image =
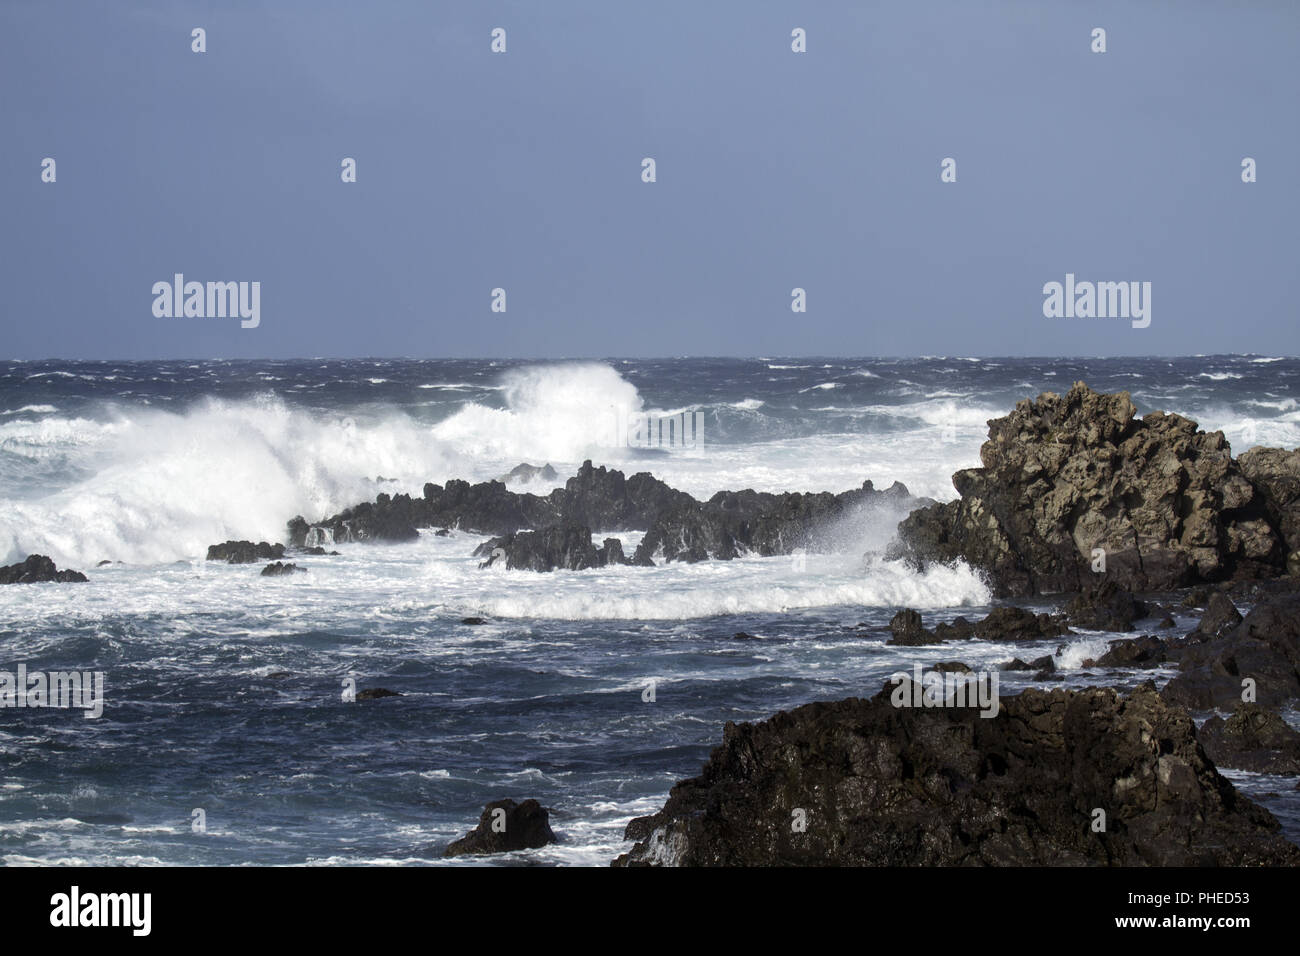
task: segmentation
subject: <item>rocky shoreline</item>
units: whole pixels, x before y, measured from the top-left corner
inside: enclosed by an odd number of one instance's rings
[[[1004,700],[999,715],[988,721],[969,708],[901,709],[893,705],[889,687],[872,699],[809,704],[757,724],[730,724],[700,776],[676,784],[661,812],[629,823],[625,836],[637,843],[612,865],[731,866],[798,865],[917,866],[1015,865],[1026,866],[1098,865],[1223,866],[1300,864],[1300,848],[1283,838],[1276,818],[1239,793],[1219,774],[1200,746],[1192,719],[1146,684],[1125,697],[1111,688],[1028,690]]]
[[[979,572],[1000,600],[1033,599],[1049,613],[1002,603],[976,622],[959,618],[930,628],[918,611],[901,609],[889,625],[887,644],[912,648],[977,640],[1045,641],[1083,630],[1128,633],[1090,665],[1133,672],[1158,666],[1178,669],[1162,690],[1149,682],[1126,694],[1112,688],[1029,690],[1004,698],[990,720],[971,707],[899,708],[888,687],[872,699],[810,704],[754,724],[729,724],[701,776],[677,784],[661,812],[631,822],[625,836],[636,843],[615,865],[1062,865],[1297,865],[1300,854],[1270,814],[1236,791],[1216,767],[1300,776],[1300,736],[1279,713],[1300,700],[1300,450],[1254,448],[1235,459],[1224,437],[1178,415],[1155,412],[1138,419],[1128,393],[1101,394],[1078,382],[1065,394],[1045,393],[990,423],[980,466],[952,476],[959,497],[944,504],[914,497],[898,482],[882,492],[870,483],[840,494],[721,492],[702,502],[645,472],[630,476],[589,462],[548,496],[513,492],[502,482],[425,484],[422,498],[386,494],[313,523],[298,515],[287,526],[287,545],[234,540],[210,547],[207,559],[234,564],[263,563],[268,578],[305,570],[282,559],[295,554],[325,555],[336,542],[409,542],[425,528],[485,535],[475,551],[482,565],[544,572],[834,550],[837,525],[869,514],[899,517],[897,537],[881,557],[920,568],[962,561]],[[0,583],[87,580],[35,555],[0,571]],[[1036,682],[1053,680],[1053,659],[1005,661],[998,669],[1034,671]],[[616,537],[595,546],[591,529],[644,535],[630,556]],[[471,841],[475,853],[518,848],[488,831]],[[1188,634],[1171,634],[1175,613],[1196,609],[1201,622]],[[968,674],[970,666],[954,659],[935,670]],[[1192,714],[1210,715],[1199,731]]]

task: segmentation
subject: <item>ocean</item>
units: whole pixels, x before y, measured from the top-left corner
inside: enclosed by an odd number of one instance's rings
[[[481,568],[470,552],[487,537],[458,531],[401,545],[337,544],[338,556],[293,558],[309,573],[263,579],[259,567],[205,563],[206,546],[230,539],[283,541],[288,518],[319,519],[382,492],[420,494],[425,481],[497,479],[520,463],[553,466],[558,478],[510,485],[545,495],[588,459],[630,473],[644,470],[701,499],[721,490],[832,491],[902,481],[914,495],[953,499],[952,472],[977,465],[988,419],[1007,414],[1018,401],[1083,380],[1099,391],[1129,390],[1140,411],[1176,411],[1225,434],[1237,454],[1254,444],[1300,447],[1299,359],[1248,355],[1131,359],[679,359],[564,362],[353,360],[0,363],[0,565],[38,552],[89,575],[89,584],[0,587],[0,669],[103,671],[106,681],[104,715],[88,720],[77,710],[0,708],[0,859],[7,864],[280,864],[605,865],[622,850],[627,820],[659,809],[674,781],[696,774],[728,721],[757,720],[805,702],[875,694],[893,672],[949,659],[988,669],[1010,658],[1053,654],[1065,687],[1168,679],[1172,669],[1111,674],[1082,666],[1118,635],[1087,631],[1029,647],[984,642],[921,648],[886,647],[883,627],[901,606],[921,610],[928,623],[981,615],[992,599],[980,577],[963,567],[917,571],[876,558],[901,514],[883,514],[839,530],[827,553],[542,574]],[[487,801],[535,797],[550,809],[559,844],[504,857],[439,859],[441,848],[473,827]],[[703,436],[688,448],[630,447],[611,437],[618,409],[658,419],[699,413]],[[1279,778],[1227,772],[1300,838],[1300,795]],[[346,681],[404,695],[377,701],[344,701]],[[1030,672],[1002,673],[1003,694],[1034,683]],[[630,554],[640,536],[592,528],[597,540],[616,535]],[[1176,619],[1181,633],[1197,623],[1192,611]]]

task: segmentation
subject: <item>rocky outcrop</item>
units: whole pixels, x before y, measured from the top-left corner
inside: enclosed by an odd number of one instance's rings
[[[510,491],[503,482],[425,484],[422,498],[385,494],[312,525],[300,516],[289,522],[289,542],[296,547],[322,547],[345,541],[407,541],[417,539],[421,527],[451,527],[503,538],[530,533],[548,533],[558,528],[586,527],[606,531],[646,531],[631,563],[648,567],[658,560],[691,561],[734,558],[744,553],[771,555],[821,549],[836,522],[879,507],[898,517],[929,499],[913,499],[899,482],[880,492],[868,480],[861,488],[838,494],[770,494],[751,491],[722,492],[703,503],[644,472],[631,476],[586,462],[575,476],[545,497]],[[603,563],[625,563],[620,543],[603,558]],[[545,563],[527,560],[517,565],[543,571]],[[540,542],[524,539],[518,546],[535,550]],[[492,540],[485,553],[510,545]]]
[[[443,853],[444,858],[468,854],[486,854],[507,852],[540,847],[556,842],[556,837],[549,824],[549,811],[533,798],[517,803],[511,798],[486,804],[478,825],[464,837],[450,844]]]
[[[1193,710],[1233,710],[1247,692],[1253,693],[1254,701],[1273,710],[1300,699],[1300,593],[1266,596],[1246,617],[1220,637],[1187,644],[1179,649],[1179,673],[1164,687],[1163,694],[1169,700]]]
[[[971,708],[912,709],[892,706],[889,688],[873,699],[811,704],[755,724],[726,724],[722,740],[699,777],[677,783],[660,813],[631,821],[625,835],[637,844],[614,865],[862,865],[895,866],[1012,865],[1243,865],[1300,863],[1300,849],[1283,838],[1273,816],[1237,792],[1204,755],[1187,712],[1169,705],[1147,684],[1126,697],[1109,688],[1025,692],[1002,700],[997,716],[984,718]]]
[[[899,541],[892,554],[918,563],[964,561],[985,573],[998,596],[1084,591],[1099,576],[1092,568],[1104,552],[1104,578],[1125,591],[1170,590],[1200,582],[1280,574],[1286,567],[1286,548],[1270,520],[1269,496],[1258,491],[1235,460],[1221,432],[1205,433],[1191,419],[1156,411],[1139,419],[1128,393],[1101,394],[1079,381],[1064,396],[1049,392],[1019,403],[1010,415],[989,422],[989,439],[981,448],[982,467],[958,471],[952,479],[960,498],[914,512],[899,525]]]
[[[1234,713],[1226,719],[1216,714],[1203,724],[1198,734],[1205,752],[1217,766],[1269,774],[1300,775],[1300,733],[1291,727],[1278,715],[1256,704],[1240,704]]]
[[[1300,575],[1300,449],[1287,451],[1282,449],[1258,447],[1245,452],[1237,459],[1241,471],[1261,495],[1268,518],[1281,537],[1289,575]]]
[[[659,511],[680,500],[694,500],[645,472],[626,478],[620,471],[594,467],[589,460],[565,485],[546,496],[513,492],[501,480],[472,484],[459,480],[424,484],[423,497],[381,494],[372,502],[365,502],[313,525],[298,516],[289,523],[290,542],[298,547],[354,541],[399,542],[416,539],[419,528],[454,528],[470,532],[502,536],[528,529],[542,529],[566,523],[584,525],[610,531],[645,530]]]
[[[231,564],[244,564],[262,561],[279,560],[285,556],[285,546],[277,543],[273,545],[264,541],[255,543],[245,540],[236,541],[232,540],[208,547],[206,561],[220,561]]]
[[[868,479],[862,487],[838,494],[762,493],[752,491],[720,492],[704,503],[685,496],[657,514],[638,547],[634,563],[646,565],[656,560],[695,562],[708,559],[728,560],[749,552],[765,556],[824,550],[833,542],[837,525],[880,508],[901,515],[925,502],[912,497],[905,486],[897,481],[881,492]]]
[[[261,576],[267,577],[290,576],[299,572],[305,573],[306,569],[298,566],[292,563],[285,563],[277,561],[269,564],[262,569]]]
[[[960,616],[950,623],[939,623],[932,632],[923,627],[923,619],[919,613],[909,608],[899,611],[890,622],[891,637],[886,643],[891,645],[918,646],[944,643],[948,641],[976,639],[1003,642],[1043,640],[1072,633],[1061,616],[1034,612],[1018,607],[1004,606],[995,608],[981,621],[972,623]]]
[[[474,556],[487,558],[479,567],[489,567],[501,561],[507,569],[549,572],[557,569],[578,570],[628,563],[618,539],[606,539],[602,548],[596,548],[592,542],[591,530],[573,523],[533,532],[520,532],[489,540],[475,549]]]
[[[81,572],[69,569],[59,570],[52,559],[44,555],[35,554],[28,557],[23,561],[11,565],[0,567],[0,584],[35,583],[78,583],[87,582],[88,578]]]

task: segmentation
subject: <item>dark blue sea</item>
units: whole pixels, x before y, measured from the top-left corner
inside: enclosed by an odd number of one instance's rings
[[[756,720],[805,702],[875,694],[896,670],[958,658],[975,667],[1051,653],[1068,686],[1169,678],[1171,671],[1113,675],[1083,666],[1118,635],[1087,631],[1030,648],[983,642],[923,649],[886,647],[884,625],[904,605],[935,621],[979,614],[992,598],[980,577],[962,566],[917,572],[876,558],[902,513],[867,514],[809,555],[545,574],[479,568],[472,551],[484,538],[460,531],[401,545],[338,544],[341,555],[298,559],[308,572],[284,580],[203,559],[208,545],[230,539],[282,541],[289,517],[320,518],[382,492],[419,492],[426,481],[498,479],[519,464],[552,465],[559,477],[511,484],[544,495],[589,459],[628,472],[647,471],[700,498],[724,489],[834,492],[901,481],[916,495],[952,499],[952,472],[977,465],[988,419],[1007,414],[1017,401],[1082,380],[1100,391],[1129,390],[1140,411],[1176,411],[1226,435],[1236,454],[1252,445],[1300,446],[1300,360],[1254,355],[1135,359],[705,359],[562,362],[362,360],[103,362],[0,362],[0,565],[38,552],[89,575],[89,584],[0,587],[0,671],[100,671],[106,678],[102,717],[70,709],[0,708],[0,859],[7,863],[605,865],[622,850],[626,821],[660,807],[674,781],[697,773],[728,720]],[[551,808],[558,845],[486,860],[441,861],[441,848],[473,827],[487,801],[535,797]],[[703,432],[686,447],[627,443],[612,426],[622,415],[663,420],[697,415]],[[1300,799],[1292,781],[1233,772],[1231,779],[1266,804],[1300,838]],[[403,695],[369,702],[344,699],[348,686],[388,688]],[[1004,672],[1004,695],[1032,681]],[[629,551],[640,535],[620,533]]]

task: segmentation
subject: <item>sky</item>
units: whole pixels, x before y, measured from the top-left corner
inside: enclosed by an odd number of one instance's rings
[[[0,1],[0,358],[559,357],[1300,354],[1294,275],[1300,247],[1300,5],[1292,0],[1078,2],[663,0],[642,4],[604,0],[297,2]],[[259,281],[261,320],[155,316],[153,286],[179,273],[189,281]],[[1043,286],[1075,280],[1151,282],[1150,320],[1045,317]],[[1257,182],[1242,182],[1242,158],[1255,159]],[[356,159],[356,182],[341,181],[343,158]],[[491,51],[493,29],[505,29],[506,52]],[[955,159],[956,182],[941,181],[943,159]],[[806,53],[791,50],[793,29],[806,31]],[[792,312],[792,289],[804,289],[806,312]],[[206,52],[192,51],[194,28],[206,30]],[[1106,52],[1092,52],[1094,28],[1105,29]],[[506,312],[491,311],[495,288],[505,289]],[[643,182],[644,158],[654,158],[656,182]],[[42,182],[44,159],[55,159],[55,182]]]

